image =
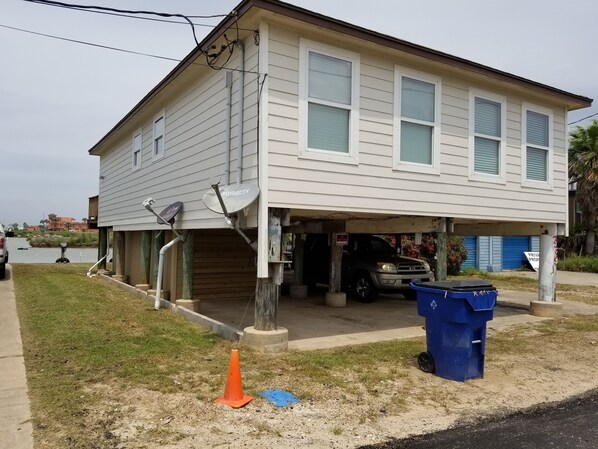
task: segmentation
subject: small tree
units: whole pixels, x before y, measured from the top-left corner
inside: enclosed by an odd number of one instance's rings
[[[593,255],[595,251],[595,237],[598,214],[598,120],[593,120],[587,127],[577,126],[575,130],[570,133],[570,138],[568,154],[569,158],[569,175],[577,184],[576,198],[582,208],[582,219],[585,230],[585,237],[584,254]]]

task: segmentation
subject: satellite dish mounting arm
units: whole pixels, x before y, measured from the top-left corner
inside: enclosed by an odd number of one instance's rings
[[[253,250],[257,252],[257,242],[252,242],[250,238],[239,228],[237,222],[238,218],[236,214],[232,215],[228,213],[227,209],[219,189],[219,182],[211,185],[211,186],[214,191],[222,209],[226,221],[228,225],[236,231],[246,242]]]

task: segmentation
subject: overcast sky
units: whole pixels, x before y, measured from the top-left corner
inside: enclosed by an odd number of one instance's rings
[[[88,155],[88,150],[102,137],[154,86],[175,66],[173,62],[44,37],[6,28],[10,27],[127,50],[182,59],[195,46],[189,26],[141,20],[77,11],[14,0],[0,0],[0,223],[37,224],[50,213],[80,219],[87,216],[88,197],[98,194],[99,159]],[[504,0],[497,2],[478,0],[289,0],[293,4],[361,26],[493,67],[580,95],[598,99],[598,59],[595,48],[598,41],[598,2],[594,0]],[[122,9],[146,10],[193,15],[228,14],[239,2],[234,0],[77,0],[77,4],[109,6]],[[569,123],[597,112],[598,105],[596,101],[594,107],[570,113]],[[214,26],[220,19],[198,19],[193,22]],[[196,27],[199,40],[210,31],[211,27]]]

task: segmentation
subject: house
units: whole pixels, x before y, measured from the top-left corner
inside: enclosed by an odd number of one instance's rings
[[[540,256],[539,299],[531,310],[555,310],[553,236],[565,233],[567,222],[567,111],[591,106],[591,99],[274,0],[245,0],[88,152],[101,159],[97,221],[103,242],[110,228],[114,233],[114,277],[142,289],[156,289],[160,248],[173,241],[167,252],[162,286],[175,304],[199,310],[203,299],[255,298],[255,323],[244,331],[244,340],[259,347],[284,348],[287,334],[275,323],[282,273],[281,233],[296,233],[297,257],[301,257],[302,234],[327,232],[336,243],[331,250],[331,281],[326,304],[342,307],[345,298],[338,278],[344,233],[437,233],[440,248],[437,273],[441,278],[447,231],[466,236],[538,236]],[[239,195],[245,186],[259,186],[259,198],[230,216],[228,222],[201,201],[218,179]],[[141,204],[152,196],[156,212],[178,201],[183,205],[173,224],[184,243]],[[299,296],[304,290],[297,285],[292,291]]]

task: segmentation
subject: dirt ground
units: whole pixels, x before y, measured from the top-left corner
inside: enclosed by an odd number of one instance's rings
[[[484,378],[458,383],[419,371],[414,360],[412,365],[383,380],[372,395],[360,391],[359,380],[346,373],[346,382],[356,384],[352,390],[321,385],[307,398],[294,405],[278,408],[258,396],[244,408],[234,409],[198,398],[206,395],[187,390],[181,381],[179,392],[167,394],[115,385],[92,385],[87,394],[99,395],[101,407],[90,412],[86,418],[90,426],[103,425],[106,440],[114,440],[114,448],[180,449],[189,448],[351,448],[448,428],[458,423],[469,422],[488,416],[505,414],[541,403],[558,401],[598,387],[595,369],[598,364],[598,334],[592,326],[589,331],[539,332],[539,325],[525,326],[498,335],[490,329]],[[294,379],[290,374],[282,373],[276,383],[293,393]],[[567,317],[554,326],[565,326]]]

